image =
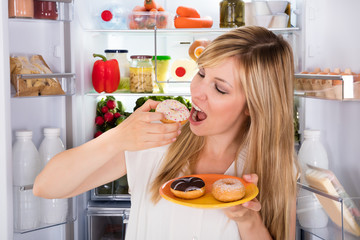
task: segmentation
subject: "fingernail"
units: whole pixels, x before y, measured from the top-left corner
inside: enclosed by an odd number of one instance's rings
[[[175,142],[176,140],[176,138],[174,138],[173,137],[172,142]]]
[[[181,133],[181,130],[178,130],[178,135],[182,134]]]
[[[243,178],[248,181],[251,180],[251,176],[249,175],[243,175]]]
[[[250,203],[246,202],[242,204],[242,206],[247,207],[250,205],[248,204]]]

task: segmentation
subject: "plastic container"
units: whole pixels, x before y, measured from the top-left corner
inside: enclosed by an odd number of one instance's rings
[[[162,12],[133,12],[128,15],[128,28],[131,29],[154,29],[156,25],[157,29],[164,29],[173,28],[173,18],[171,14],[164,11],[160,11]]]
[[[34,18],[39,19],[45,19],[56,20],[58,19],[58,15],[57,2],[43,1],[34,0]]]
[[[196,62],[200,55],[203,51],[210,43],[211,41],[207,39],[197,39],[190,45],[189,50],[189,56]]]
[[[41,168],[40,156],[32,140],[32,131],[16,131],[15,134],[16,139],[13,148],[13,170],[14,216],[14,228],[16,232],[19,232],[36,228],[39,226],[39,201],[40,199],[34,196],[32,190],[32,186],[36,177],[39,173]]]
[[[33,18],[34,16],[34,4],[33,0],[9,0],[8,3],[8,12],[9,18]]]
[[[157,79],[156,87],[157,86],[158,87],[158,91],[159,93],[163,93],[166,92],[167,85],[166,82],[168,80],[169,74],[169,67],[171,59],[171,57],[166,55],[159,55],[161,56],[156,56],[156,63],[155,62],[155,56],[153,56],[152,61],[152,62],[155,68],[155,64],[156,64],[156,68],[157,74],[156,73]]]
[[[177,59],[172,63],[170,71],[172,79],[178,81],[191,81],[194,76],[198,70],[196,62],[190,59],[186,59],[182,58],[183,59]]]
[[[115,59],[118,61],[120,72],[120,80],[118,88],[118,90],[125,92],[129,92],[130,90],[130,63],[127,57],[128,50],[124,49],[108,49],[106,50],[105,51],[107,60],[108,59]]]
[[[328,169],[329,163],[326,150],[320,141],[320,130],[304,130],[304,141],[301,146],[298,155],[299,162],[302,169],[301,182],[307,185],[305,178],[305,171],[310,167],[306,166],[309,165],[325,169]],[[328,217],[314,194],[303,189],[301,189],[299,193],[297,211],[298,218],[301,226],[308,228],[323,228],[327,226],[328,221]]]
[[[220,2],[220,28],[234,28],[238,27],[246,25],[245,24],[245,5],[244,1],[240,0],[224,0]]]
[[[112,30],[116,30],[127,29],[127,23],[126,25],[128,15],[128,11],[122,8],[118,7],[118,4],[111,4],[111,5],[103,7],[103,8],[97,16],[97,20],[101,29]]]
[[[131,58],[130,71],[130,91],[134,93],[152,93],[153,91],[153,87],[155,79],[155,76],[154,67],[152,63],[152,56],[146,55],[134,55],[129,58]]]
[[[41,207],[40,205],[41,213],[41,222],[47,224],[53,224],[62,223],[66,221],[68,210],[68,199],[45,199],[41,198],[40,201]],[[39,150],[40,157],[43,168],[47,164],[52,157],[61,152],[65,150],[64,146],[60,138],[60,128],[44,128],[44,138],[40,145]]]

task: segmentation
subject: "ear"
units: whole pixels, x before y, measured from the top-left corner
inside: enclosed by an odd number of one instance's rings
[[[245,114],[246,116],[250,116],[249,110],[247,106],[246,105]]]

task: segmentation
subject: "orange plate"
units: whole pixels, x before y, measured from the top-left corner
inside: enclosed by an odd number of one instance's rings
[[[159,190],[161,196],[165,199],[172,202],[182,205],[198,208],[210,208],[214,209],[219,208],[223,208],[241,204],[251,200],[256,197],[259,191],[256,185],[252,183],[249,183],[242,179],[234,176],[217,174],[200,174],[196,175],[182,176],[185,177],[198,177],[204,180],[205,184],[205,191],[206,189],[205,195],[199,198],[190,200],[178,198],[171,192],[170,187],[172,182],[178,178],[170,180],[161,186]],[[218,180],[225,178],[234,178],[240,180],[244,184],[246,193],[244,197],[238,201],[228,202],[222,202],[215,199],[211,193],[213,183]]]

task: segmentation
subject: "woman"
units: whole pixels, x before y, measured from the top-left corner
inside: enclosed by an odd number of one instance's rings
[[[198,60],[199,71],[191,83],[191,91],[193,107],[189,121],[184,127],[180,128],[179,124],[162,124],[157,122],[164,117],[159,113],[148,112],[157,106],[158,102],[149,100],[120,125],[97,138],[76,148],[68,150],[54,157],[36,179],[33,192],[39,196],[48,198],[71,197],[116,179],[127,173],[131,195],[131,211],[127,234],[127,239],[295,239],[296,163],[294,159],[293,102],[293,76],[294,72],[292,50],[288,43],[268,30],[260,27],[242,27],[219,36],[206,48]],[[213,173],[242,176],[246,181],[258,184],[260,194],[253,201],[225,209],[215,210],[197,209],[175,204],[161,198],[158,192],[160,185],[173,178],[185,175]]]

